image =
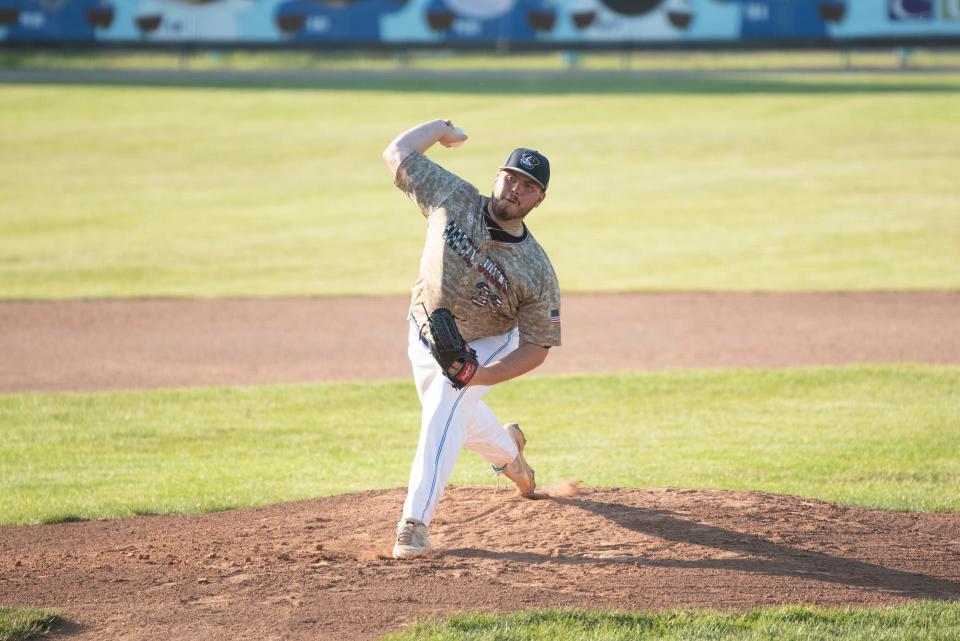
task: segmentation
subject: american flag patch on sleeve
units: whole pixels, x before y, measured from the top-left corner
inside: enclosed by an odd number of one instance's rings
[[[552,310],[550,313],[550,321],[553,323],[560,323],[561,318],[560,315],[560,310]]]

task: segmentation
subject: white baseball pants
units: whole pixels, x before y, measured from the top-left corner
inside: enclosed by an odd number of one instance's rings
[[[403,509],[403,518],[414,518],[427,524],[431,522],[460,452],[463,447],[475,452],[491,464],[499,467],[513,461],[519,453],[516,443],[481,398],[489,391],[490,386],[472,386],[459,390],[453,388],[430,353],[428,345],[422,340],[417,324],[411,317],[408,352],[418,393],[423,409],[419,441],[410,474],[407,497]],[[468,343],[476,352],[481,366],[497,360],[519,347],[518,331],[514,329],[503,335],[483,338]]]

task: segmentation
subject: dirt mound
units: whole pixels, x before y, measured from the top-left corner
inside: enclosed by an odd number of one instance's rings
[[[461,487],[449,489],[430,533],[439,554],[426,561],[400,562],[387,558],[403,498],[402,489],[339,496],[198,516],[166,516],[0,529],[0,603],[56,607],[70,619],[64,630],[79,639],[371,639],[418,619],[463,611],[491,612],[546,607],[645,609],[696,606],[739,608],[781,603],[854,605],[890,603],[915,598],[960,599],[960,514],[922,514],[873,511],[772,494],[697,490],[601,488],[537,501],[522,500],[506,488]]]

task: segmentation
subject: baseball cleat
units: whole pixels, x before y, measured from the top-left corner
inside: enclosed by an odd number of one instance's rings
[[[419,520],[408,518],[400,521],[397,526],[397,536],[392,555],[394,559],[409,559],[429,556],[433,551],[428,535],[427,526]]]
[[[502,473],[514,483],[519,494],[526,498],[533,498],[535,490],[535,473],[524,458],[523,453],[526,441],[525,437],[518,424],[513,423],[505,426],[519,449],[518,455],[512,462],[500,467],[492,466],[494,471],[498,474]]]

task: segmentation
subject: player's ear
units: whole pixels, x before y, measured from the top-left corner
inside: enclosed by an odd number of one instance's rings
[[[536,207],[540,205],[546,197],[546,191],[542,190],[539,198],[535,204],[534,207]]]

